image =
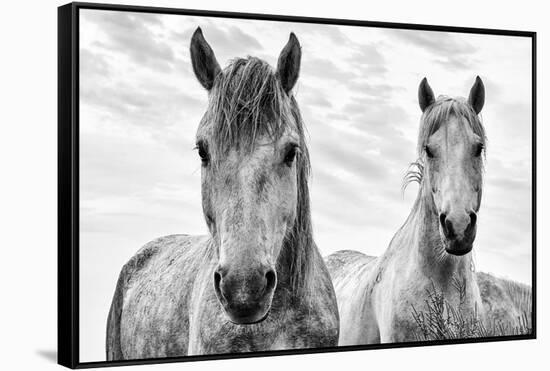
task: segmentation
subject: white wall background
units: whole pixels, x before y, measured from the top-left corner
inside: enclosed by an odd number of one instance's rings
[[[3,4],[0,38],[2,47],[0,88],[2,113],[0,142],[2,179],[0,183],[1,228],[3,239],[0,275],[2,328],[0,339],[3,358],[2,369],[50,369],[55,367],[56,329],[56,158],[57,154],[56,131],[56,22],[58,1],[36,1]],[[374,3],[343,1],[312,5],[283,0],[277,2],[190,0],[184,1],[155,1],[154,5],[161,6],[357,19],[464,26],[535,30],[539,32],[539,90],[538,94],[539,194],[538,276],[539,294],[539,340],[531,341],[327,354],[252,359],[151,366],[160,369],[219,370],[234,366],[246,370],[274,370],[283,368],[332,369],[345,365],[349,369],[406,367],[410,368],[458,370],[487,368],[505,370],[532,367],[543,360],[543,350],[549,346],[547,321],[542,315],[549,300],[542,289],[548,284],[549,274],[543,270],[548,255],[544,250],[548,238],[544,234],[545,207],[550,206],[544,190],[550,175],[542,166],[550,154],[543,143],[550,139],[548,130],[544,126],[546,112],[543,104],[549,81],[543,68],[549,61],[548,37],[550,33],[543,6],[534,1],[486,3],[464,0],[451,6],[442,6],[440,1],[388,1]],[[153,5],[152,1],[128,1],[129,4]]]

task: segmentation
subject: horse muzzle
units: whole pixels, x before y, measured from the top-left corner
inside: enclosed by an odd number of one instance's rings
[[[230,321],[236,324],[253,324],[265,320],[268,316],[277,282],[277,276],[275,270],[270,267],[262,267],[258,269],[250,269],[246,271],[233,272],[220,266],[214,271],[214,286],[217,298],[222,306]]]
[[[477,226],[476,228],[477,216],[473,211],[469,213],[457,214],[451,214],[447,216],[444,212],[440,214],[440,229],[446,252],[453,255],[460,256],[467,254],[472,250],[476,234]]]
[[[465,243],[462,241],[448,241],[444,244],[446,252],[452,255],[459,256],[465,255],[471,251],[473,247],[473,243]]]

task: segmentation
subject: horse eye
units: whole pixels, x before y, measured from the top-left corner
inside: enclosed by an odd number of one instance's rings
[[[474,153],[475,157],[480,157],[482,153],[484,148],[483,144],[480,143],[475,146],[475,151]]]
[[[432,158],[434,157],[434,155],[432,151],[430,149],[428,145],[427,144],[424,148],[425,152],[427,156],[427,157]]]
[[[209,161],[209,157],[208,150],[206,143],[202,141],[199,141],[197,144],[196,148],[201,159],[202,164],[205,166],[207,165]]]
[[[295,145],[291,145],[288,149],[286,153],[284,158],[284,162],[287,166],[291,166],[294,161],[296,157],[296,155],[299,150],[297,146]]]

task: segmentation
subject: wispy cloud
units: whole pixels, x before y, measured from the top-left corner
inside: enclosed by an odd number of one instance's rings
[[[202,18],[194,25],[187,28],[181,32],[172,32],[172,39],[179,40],[187,46],[190,41],[193,33],[199,26],[203,30],[203,34],[213,48],[217,56],[232,56],[228,58],[241,57],[245,57],[249,55],[255,55],[262,52],[263,48],[261,43],[253,36],[234,25],[220,25],[217,21]],[[223,59],[218,61],[221,64],[227,62]]]
[[[465,69],[472,68],[475,61],[475,54],[477,49],[473,44],[466,40],[468,38],[461,34],[433,31],[418,31],[412,32],[409,30],[391,30],[389,32],[401,40],[412,46],[422,49],[431,55],[432,61],[443,65],[449,68],[454,68]]]
[[[313,58],[309,57],[305,62],[303,67],[307,75],[316,77],[322,79],[329,79],[334,80],[338,82],[345,83],[350,80],[358,76],[352,71],[343,69],[338,67],[333,61],[329,59]]]
[[[162,22],[158,15],[153,14],[103,11],[98,11],[94,12],[90,12],[86,21],[97,24],[98,28],[106,37],[103,41],[95,41],[95,45],[130,58],[132,62],[142,66],[152,67],[161,70],[171,68],[175,60],[175,56],[170,45],[158,38],[152,28],[162,26]]]

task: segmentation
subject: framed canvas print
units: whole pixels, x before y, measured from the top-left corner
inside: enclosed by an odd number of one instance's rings
[[[130,6],[72,3],[59,8],[59,108],[59,154],[58,347],[59,363],[70,368],[462,343],[536,338],[536,234],[535,145],[536,141],[535,32],[530,32]]]

